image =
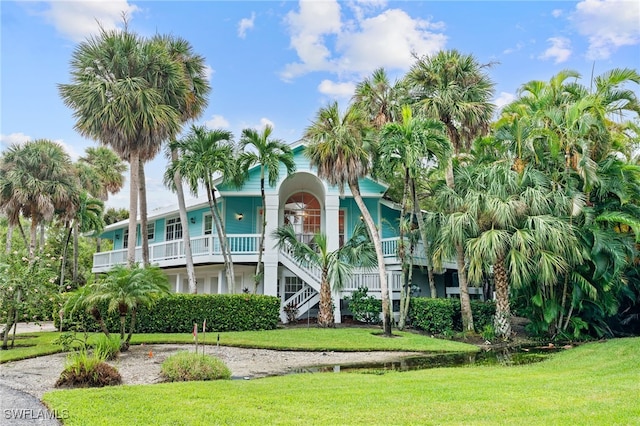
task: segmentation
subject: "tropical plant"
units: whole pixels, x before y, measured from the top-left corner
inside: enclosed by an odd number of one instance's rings
[[[298,241],[295,231],[291,225],[276,228],[273,235],[277,240],[278,247],[289,249],[294,258],[303,265],[320,269],[320,296],[318,322],[319,327],[334,327],[334,321],[332,291],[341,290],[351,276],[354,267],[370,268],[374,266],[376,262],[375,251],[370,240],[366,229],[361,225],[356,226],[350,239],[341,247],[333,251],[328,250],[326,235],[321,233],[315,234],[312,245]]]
[[[352,313],[355,320],[367,323],[368,324],[378,324],[380,321],[380,315],[382,308],[381,301],[373,296],[368,296],[368,287],[360,287],[352,293],[350,297],[346,297],[345,300],[347,302],[349,309]]]
[[[130,31],[125,20],[124,30],[108,30],[101,28],[99,34],[82,42],[76,47],[71,60],[71,84],[59,84],[59,90],[64,103],[74,110],[75,128],[81,135],[91,138],[111,147],[119,156],[130,163],[130,214],[127,262],[131,267],[135,262],[136,230],[137,226],[139,189],[143,188],[139,178],[144,162],[154,157],[160,149],[161,141],[170,139],[180,130],[181,114],[174,106],[186,98],[189,90],[183,69],[169,53],[165,44],[145,39]]]
[[[451,145],[446,139],[443,132],[443,126],[439,121],[425,119],[421,117],[414,117],[410,106],[403,106],[401,121],[386,124],[381,130],[378,157],[383,169],[389,169],[388,175],[396,172],[400,174],[404,183],[403,195],[401,203],[401,219],[405,218],[409,208],[416,217],[425,252],[425,258],[429,259],[429,243],[416,188],[417,182],[422,177],[422,171],[432,165],[446,165],[451,151]],[[408,273],[407,268],[403,268],[404,273],[399,328],[403,329],[408,311],[412,283],[407,278]],[[401,262],[406,266],[406,246],[404,236],[405,226],[400,225],[400,235],[398,249]],[[429,270],[431,297],[437,297],[436,289],[432,271]],[[427,261],[427,268],[432,269],[431,261]]]
[[[116,368],[104,362],[104,359],[95,354],[89,355],[85,350],[68,354],[66,366],[55,385],[57,387],[101,387],[121,384],[122,380],[121,376]]]
[[[103,300],[108,302],[108,312],[118,311],[120,319],[120,329],[121,351],[128,350],[131,338],[135,329],[137,310],[139,306],[150,306],[154,304],[157,298],[169,292],[168,281],[167,277],[159,267],[153,266],[143,268],[137,265],[131,267],[116,266],[92,286],[91,292],[86,303],[90,305]],[[131,315],[128,334],[125,341],[125,328],[126,316],[130,313]]]
[[[45,139],[41,139],[21,145],[12,145],[0,156],[0,211],[7,215],[10,226],[20,226],[20,215],[31,220],[30,232],[29,257],[34,258],[36,249],[38,225],[49,222],[57,215],[62,221],[69,220],[74,217],[78,203],[79,185],[69,156],[59,144]]]
[[[390,82],[386,72],[383,68],[378,68],[368,77],[357,84],[352,101],[354,106],[362,110],[375,128],[379,129],[388,123],[400,121],[402,112],[402,106],[409,101],[406,87],[403,81]]]
[[[372,152],[376,151],[370,145],[367,136],[367,122],[361,110],[350,106],[344,114],[340,113],[337,101],[328,106],[320,109],[315,120],[305,131],[305,137],[309,144],[305,152],[309,158],[312,166],[317,168],[319,177],[327,180],[329,184],[336,185],[342,193],[346,184],[349,189],[361,213],[368,232],[375,249],[380,283],[383,312],[383,327],[385,336],[391,336],[391,310],[388,285],[380,234],[366,205],[360,192],[359,179],[366,176],[370,169]]]
[[[280,140],[270,139],[273,128],[268,124],[261,133],[253,129],[244,129],[240,141],[240,148],[242,152],[239,159],[241,169],[243,174],[248,175],[249,169],[255,165],[260,165],[260,187],[262,203],[261,232],[256,269],[254,276],[254,293],[256,293],[263,275],[262,257],[264,250],[266,226],[266,207],[265,178],[268,178],[268,185],[274,187],[280,177],[280,164],[285,165],[287,175],[292,174],[296,168],[291,148]],[[245,149],[249,147],[249,152]]]
[[[427,116],[441,121],[445,126],[456,157],[470,150],[472,142],[475,138],[488,133],[490,123],[495,107],[491,102],[495,86],[484,71],[490,64],[482,65],[471,55],[462,54],[456,50],[441,51],[434,55],[419,57],[404,78],[416,105]],[[474,328],[467,283],[464,247],[464,240],[456,244],[456,253],[464,329],[471,332]],[[447,183],[452,189],[455,184],[453,162],[448,165],[446,176]]]
[[[232,133],[223,129],[209,130],[202,126],[192,126],[191,130],[184,138],[171,142],[170,149],[178,153],[177,160],[172,162],[165,172],[164,181],[166,185],[173,185],[176,172],[186,182],[192,194],[197,195],[201,184],[205,188],[209,205],[224,261],[225,271],[228,286],[232,293],[235,286],[235,273],[230,248],[227,242],[224,222],[222,220],[216,194],[219,174],[224,180],[236,179],[235,158],[235,150]]]
[[[190,381],[225,380],[231,379],[231,371],[221,360],[213,356],[203,355],[191,352],[183,351],[170,356],[162,363],[161,370],[161,374],[167,382]]]

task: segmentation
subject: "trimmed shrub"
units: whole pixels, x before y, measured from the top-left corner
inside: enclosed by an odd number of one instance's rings
[[[112,367],[99,357],[95,355],[88,355],[86,351],[79,351],[69,355],[66,366],[55,385],[57,387],[101,387],[120,384],[122,380],[121,376],[115,367]]]
[[[450,299],[412,298],[410,303],[409,318],[413,326],[433,334],[449,334],[455,331],[462,331],[462,322],[459,299]],[[486,302],[476,301],[471,301],[471,305],[475,330],[479,332],[483,331],[487,325],[492,326],[495,313],[495,303],[491,301]]]
[[[168,382],[187,381],[226,380],[231,379],[231,372],[227,366],[219,359],[212,356],[199,354],[192,352],[183,351],[170,356],[162,363],[161,370],[161,374]]]
[[[433,334],[441,334],[453,331],[454,323],[453,319],[454,309],[451,299],[412,298],[410,302],[409,316],[411,323],[414,327],[418,328]]]
[[[137,314],[135,333],[187,333],[192,331],[194,322],[200,324],[206,319],[208,331],[238,331],[275,329],[280,319],[280,299],[273,296],[247,294],[229,295],[214,295],[172,294],[159,298],[152,308],[140,307]],[[84,311],[78,311],[71,315],[66,315],[63,321],[63,329],[73,328],[95,332],[100,331],[98,323],[91,315]],[[107,302],[98,304],[98,308],[104,320],[109,331],[119,332],[120,323],[117,312],[107,313]],[[130,320],[129,314],[126,321],[128,325]],[[60,325],[57,319],[56,326]]]

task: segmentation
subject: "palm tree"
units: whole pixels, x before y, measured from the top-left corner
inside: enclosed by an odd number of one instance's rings
[[[381,67],[373,71],[371,76],[358,83],[352,100],[355,105],[363,111],[376,129],[380,129],[387,123],[398,121],[401,119],[401,114],[402,105],[408,101],[408,94],[405,85],[402,81],[391,84],[385,70]]]
[[[178,160],[173,161],[165,173],[164,178],[165,185],[171,185],[177,172],[188,185],[192,194],[197,195],[199,186],[203,185],[206,189],[209,206],[220,244],[220,248],[223,256],[227,283],[232,293],[235,286],[235,275],[231,253],[226,238],[225,225],[220,216],[220,211],[216,194],[217,188],[216,179],[219,174],[226,180],[236,177],[233,162],[235,151],[231,132],[223,130],[209,130],[202,126],[192,126],[191,130],[185,138],[171,142],[170,149],[179,153]]]
[[[320,296],[318,322],[319,327],[334,327],[334,315],[332,305],[332,291],[340,290],[348,280],[351,275],[354,266],[367,267],[373,267],[376,263],[375,251],[365,228],[359,223],[351,237],[343,246],[332,252],[328,251],[326,234],[316,233],[313,239],[313,247],[298,240],[293,226],[289,225],[277,228],[272,235],[276,238],[278,248],[291,247],[293,257],[299,262],[304,265],[316,267],[321,270]]]
[[[391,312],[387,279],[380,235],[371,215],[360,193],[359,179],[367,175],[370,169],[372,149],[369,149],[366,137],[367,122],[361,110],[352,106],[343,114],[339,112],[337,101],[328,106],[320,109],[314,122],[306,129],[304,137],[310,142],[306,151],[312,166],[317,168],[319,177],[326,179],[329,184],[338,186],[341,192],[348,186],[355,201],[359,208],[368,231],[375,248],[382,296],[383,320],[384,335],[391,336]]]
[[[131,267],[116,266],[102,279],[93,285],[91,293],[88,297],[86,303],[90,305],[102,301],[108,301],[108,312],[118,311],[120,319],[120,339],[122,343],[121,351],[128,350],[131,338],[134,331],[137,311],[140,306],[151,306],[157,298],[169,292],[168,281],[167,277],[159,267],[153,266],[143,268],[135,265]],[[126,317],[129,312],[131,316],[128,335],[125,341],[125,333]]]
[[[41,139],[21,145],[13,145],[5,151],[0,159],[0,208],[7,216],[11,225],[18,225],[20,215],[31,219],[29,254],[32,259],[36,250],[38,226],[44,222],[50,222],[56,214],[63,221],[73,219],[79,193],[79,185],[70,158],[59,144],[45,139]]]
[[[76,166],[83,163],[89,165],[95,173],[97,181],[99,184],[92,193],[93,196],[99,198],[103,203],[108,200],[109,194],[115,194],[119,192],[124,185],[124,173],[127,168],[125,163],[109,148],[102,146],[100,147],[90,147],[85,149],[85,156],[80,158],[79,162]],[[96,239],[96,251],[101,252],[101,239],[98,235]]]
[[[279,178],[280,172],[280,162],[284,165],[286,169],[287,175],[293,174],[296,168],[291,148],[280,140],[270,139],[273,128],[268,124],[261,133],[253,129],[243,129],[242,136],[240,142],[240,150],[243,151],[239,159],[241,169],[246,176],[250,168],[256,165],[260,165],[260,186],[263,212],[262,217],[260,242],[258,252],[258,260],[254,277],[254,293],[256,292],[263,275],[262,269],[262,257],[264,249],[266,226],[266,206],[265,179],[268,172],[268,183],[270,187],[274,187]],[[252,147],[251,151],[246,151],[246,147]]]
[[[202,56],[195,54],[189,42],[182,38],[171,36],[156,35],[152,40],[168,51],[169,56],[181,67],[186,91],[175,93],[171,90],[164,90],[167,103],[177,110],[180,115],[181,125],[197,118],[204,110],[207,104],[207,96],[211,89],[207,81],[205,60]],[[189,230],[187,226],[183,226],[183,239],[189,292],[196,293],[196,283]],[[179,174],[174,177],[174,189],[178,198],[178,204],[181,223],[187,224],[187,214],[181,178]],[[146,191],[145,196],[141,198],[141,229],[146,229]],[[142,235],[143,261],[148,264],[148,235],[143,231]],[[171,161],[177,159],[177,152],[170,152]],[[161,140],[157,142],[161,144],[165,141]]]
[[[445,126],[456,157],[464,151],[470,151],[472,140],[489,132],[489,126],[495,107],[490,101],[493,94],[494,85],[484,71],[488,65],[480,65],[472,55],[464,55],[455,50],[439,51],[436,55],[418,58],[405,77],[406,82],[417,106],[429,117],[440,120]],[[459,244],[456,248],[456,256],[460,289],[463,329],[470,331],[474,329],[466,275],[464,244]],[[447,183],[451,188],[455,183],[453,173],[453,163],[449,163],[446,175]]]
[[[184,98],[188,90],[181,66],[169,55],[165,46],[142,38],[128,29],[125,22],[124,30],[101,30],[99,35],[88,39],[77,46],[71,60],[71,84],[59,84],[60,93],[65,104],[74,110],[75,128],[81,135],[94,139],[105,145],[111,146],[119,156],[130,163],[130,192],[129,207],[130,215],[127,263],[132,266],[135,262],[135,255],[140,163],[154,157],[160,149],[160,141],[168,140],[180,130],[180,115],[168,98]]]
[[[402,111],[402,117],[400,122],[387,123],[381,130],[379,152],[379,160],[382,165],[399,171],[403,176],[404,187],[401,205],[401,218],[405,217],[409,205],[413,204],[412,212],[416,215],[427,259],[429,244],[420,206],[417,202],[416,181],[420,178],[420,174],[427,166],[428,162],[437,161],[438,164],[447,164],[447,159],[451,152],[451,145],[444,136],[444,129],[440,122],[419,117],[414,118],[410,106],[403,106]],[[401,311],[399,327],[403,329],[405,318],[403,312],[407,314],[411,283],[404,280],[405,286],[403,293],[406,297],[401,300]],[[403,264],[405,258],[404,227],[400,226],[399,254]],[[430,279],[431,297],[437,297],[435,283]],[[427,267],[431,269],[430,262]]]
[[[472,179],[462,184],[468,189],[466,206],[472,206],[479,228],[478,235],[467,242],[467,251],[469,259],[469,277],[471,282],[479,283],[486,274],[493,273],[496,292],[496,311],[494,325],[496,335],[504,339],[511,338],[510,309],[510,299],[511,283],[519,288],[534,280],[545,286],[554,285],[574,267],[582,261],[574,229],[569,222],[556,214],[562,207],[567,208],[567,200],[559,197],[557,192],[551,190],[550,182],[538,171],[528,166],[521,173],[512,169],[509,163],[500,162],[481,166],[468,175]]]

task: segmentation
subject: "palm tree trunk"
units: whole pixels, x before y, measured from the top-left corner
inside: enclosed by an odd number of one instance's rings
[[[24,229],[21,222],[20,223],[19,219],[17,225],[21,235],[22,236],[25,247],[29,246],[28,242],[27,237],[25,233]]]
[[[77,220],[74,220],[73,229],[73,258],[72,281],[73,283],[78,284],[78,279],[79,249],[79,240],[78,242],[79,226]]]
[[[423,243],[424,252],[426,263],[431,298],[437,298],[437,290],[434,277],[432,260],[429,248],[430,247],[430,243],[428,239],[427,231],[424,224],[424,220],[420,206],[414,180],[412,178],[411,183],[411,190],[412,194],[414,211],[418,225],[419,232]]]
[[[136,322],[137,313],[137,309],[132,307],[131,312],[131,318],[129,332],[126,339],[125,343],[127,350],[129,347],[131,338],[135,328]]]
[[[104,333],[106,337],[110,337],[110,334],[102,316],[98,308],[94,306],[93,306],[90,311],[91,314],[94,318],[99,324],[103,333]]]
[[[192,294],[196,294],[197,290],[191,243],[190,240],[190,235],[188,227],[188,222],[184,192],[182,184],[182,179],[180,174],[177,170],[173,177],[179,206],[179,212],[181,223],[185,224],[183,227],[183,239],[185,254],[186,266],[188,281],[188,291]],[[178,152],[175,150],[171,150],[171,158],[174,163],[178,160]]]
[[[496,290],[496,312],[494,322],[495,333],[499,337],[505,340],[509,339],[511,335],[511,317],[509,295],[509,282],[507,273],[504,266],[504,259],[500,255],[493,266]]]
[[[212,213],[213,219],[220,242],[221,251],[223,256],[228,289],[231,294],[235,293],[235,273],[233,265],[232,258],[229,247],[226,240],[226,235],[222,221],[219,215],[219,211],[217,201],[215,197],[214,188],[208,186],[207,190],[210,209]]]
[[[332,306],[331,287],[328,281],[327,276],[327,271],[323,270],[322,274],[320,290],[320,298],[318,318],[318,325],[321,327],[333,327],[335,322]]]
[[[65,224],[68,228],[67,236],[64,243],[62,256],[60,270],[60,282],[59,280],[60,293],[64,292],[64,282],[67,257],[69,241],[70,241],[72,230],[69,223]]]
[[[354,199],[360,210],[362,215],[371,239],[374,245],[378,264],[378,268],[381,290],[383,322],[383,331],[385,336],[391,337],[391,311],[386,271],[381,241],[379,233],[370,213],[365,204],[359,191],[359,187],[355,184],[350,182],[349,186]]]
[[[130,162],[130,181],[129,220],[128,231],[127,266],[132,267],[136,262],[136,244],[137,240],[136,236],[138,209],[138,202],[139,168],[139,155],[135,150],[131,152],[129,160]]]
[[[144,166],[144,161],[139,160],[139,193],[140,215],[141,248],[143,266],[147,268],[150,264],[149,249],[149,245],[147,229],[148,214],[147,209],[146,182]],[[186,223],[182,221],[183,231]]]
[[[10,221],[8,224],[8,226],[6,240],[6,249],[5,251],[8,255],[11,251],[14,226]]]
[[[463,331],[467,331],[474,332],[474,325],[468,290],[468,284],[466,271],[465,256],[464,248],[460,245],[456,245],[458,272],[458,279],[460,291],[461,312],[463,328]]]
[[[37,227],[38,225],[36,219],[32,217],[31,220],[30,234],[29,255],[30,259],[33,259],[35,254],[37,241]]]
[[[256,271],[254,277],[254,294],[256,293],[262,277],[261,270],[262,266],[262,262],[264,247],[265,234],[266,230],[266,200],[265,189],[264,166],[261,166],[261,187],[262,209],[262,226],[260,239],[259,244],[258,259],[256,267]]]
[[[398,255],[401,263],[401,288],[400,307],[398,328],[402,330],[404,327],[405,322],[404,311],[404,306],[407,300],[410,296],[410,292],[406,290],[408,286],[407,275],[407,270],[406,251],[405,238],[406,224],[405,219],[407,208],[408,197],[410,192],[409,187],[410,182],[408,170],[409,169],[405,168],[405,176],[399,224]]]

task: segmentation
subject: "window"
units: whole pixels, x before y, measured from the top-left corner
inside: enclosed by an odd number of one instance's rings
[[[166,226],[165,241],[169,241],[183,238],[182,237],[182,226],[179,218],[175,218],[171,219],[167,219]]]
[[[292,296],[303,288],[304,283],[301,278],[294,276],[289,277],[285,277],[285,300],[287,300],[292,297]]]
[[[339,214],[339,228],[338,232],[339,236],[339,247],[343,247],[345,240],[345,211],[340,209]]]
[[[204,235],[211,235],[212,233],[213,222],[212,215],[208,214],[204,216]]]
[[[125,228],[123,232],[123,247],[124,249],[128,248],[128,240],[129,232],[128,228]]]
[[[155,222],[150,222],[148,223],[147,224],[147,235],[148,241],[153,241],[155,238]]]
[[[299,241],[309,244],[312,242],[315,234],[321,231],[321,210],[319,201],[311,194],[306,192],[300,192],[291,196],[287,201],[284,208],[284,225],[292,225]]]

